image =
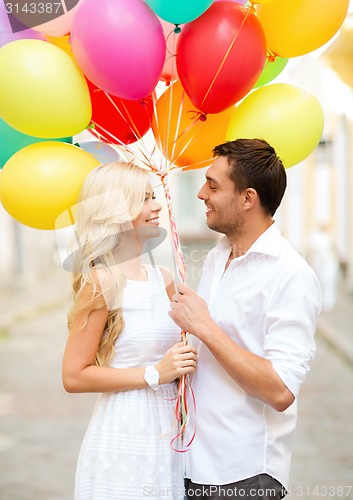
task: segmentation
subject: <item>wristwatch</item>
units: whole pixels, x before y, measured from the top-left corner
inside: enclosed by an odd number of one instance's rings
[[[144,379],[147,383],[154,391],[158,390],[159,386],[159,381],[160,375],[157,369],[152,365],[145,367],[144,378]]]

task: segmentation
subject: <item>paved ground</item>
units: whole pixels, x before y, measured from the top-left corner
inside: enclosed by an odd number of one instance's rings
[[[61,384],[61,360],[66,338],[66,314],[68,299],[66,284],[67,276],[58,271],[29,293],[25,290],[8,293],[0,298],[0,500],[72,500],[74,471],[79,448],[96,396],[91,394],[65,394]],[[342,295],[335,311],[323,314],[319,324],[317,356],[299,398],[299,419],[293,460],[291,480],[291,499],[353,498],[353,424],[353,363],[347,351],[353,316],[353,298]],[[342,340],[335,343],[334,336]],[[342,337],[346,343],[344,349]]]

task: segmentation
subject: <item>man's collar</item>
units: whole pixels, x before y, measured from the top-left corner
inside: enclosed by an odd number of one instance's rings
[[[261,234],[244,255],[240,257],[244,257],[252,253],[256,253],[268,255],[275,257],[279,255],[282,244],[282,237],[278,226],[274,221],[271,226]],[[231,246],[229,240],[227,236],[223,236],[217,245],[217,249],[221,252],[228,252]]]

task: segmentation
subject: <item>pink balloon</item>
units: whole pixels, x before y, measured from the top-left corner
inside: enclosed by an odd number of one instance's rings
[[[19,39],[34,39],[45,40],[43,35],[31,29],[28,29],[14,33],[12,31],[11,25],[6,11],[4,3],[0,0],[0,47]]]
[[[71,44],[76,61],[87,78],[100,88],[111,94],[125,99],[136,100],[146,97],[153,91],[160,77],[165,59],[166,49],[166,44],[161,24],[158,18],[143,0],[85,0],[78,10],[73,21],[71,36]]]
[[[248,0],[228,0],[229,2],[233,2],[240,3],[240,5],[244,5],[246,4]],[[224,2],[224,0],[213,0],[216,2]]]
[[[176,25],[166,21],[160,18],[160,22],[162,26],[164,35],[166,42],[166,56],[161,76],[161,80],[168,82],[174,81],[179,79],[177,70],[176,61],[176,50],[178,39],[181,34],[174,31],[176,29]],[[182,29],[185,24],[180,24],[177,29]]]
[[[85,0],[80,0],[75,7],[70,10],[66,13],[57,18],[35,27],[33,29],[39,32],[46,34],[50,36],[61,37],[66,35],[70,33],[74,16],[80,5]]]

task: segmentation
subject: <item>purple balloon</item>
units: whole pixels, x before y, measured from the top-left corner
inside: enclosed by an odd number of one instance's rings
[[[100,88],[111,94],[125,99],[136,100],[144,98],[153,91],[160,77],[165,59],[166,45],[162,27],[158,18],[143,0],[85,0],[79,7],[74,18],[70,38],[74,56],[80,68],[87,78]]]
[[[44,35],[31,29],[28,29],[14,33],[12,31],[10,22],[5,7],[4,2],[0,0],[0,47],[19,39],[32,39],[45,40]]]

